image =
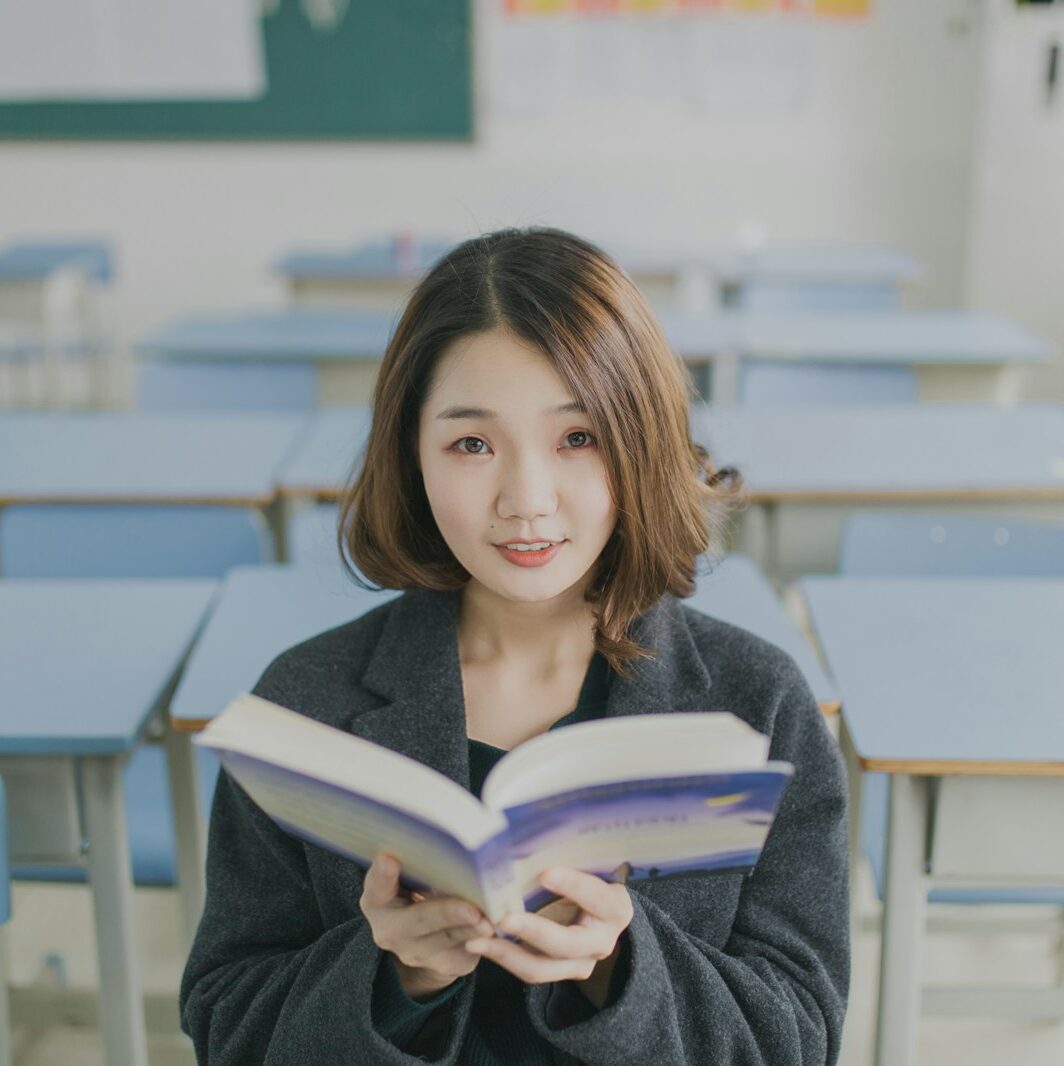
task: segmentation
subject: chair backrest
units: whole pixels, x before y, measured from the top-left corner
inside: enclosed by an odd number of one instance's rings
[[[135,381],[136,407],[144,411],[235,410],[304,411],[313,409],[317,403],[317,378],[313,363],[224,362],[194,361],[142,360],[137,364]]]
[[[243,508],[208,505],[40,505],[16,505],[0,510],[0,573],[7,577],[188,577],[221,578],[232,566],[273,561],[274,551],[262,515]]]
[[[808,406],[869,404],[874,405],[909,404],[917,402],[919,389],[915,369],[907,366],[830,363],[767,361],[744,362],[740,367],[739,402],[745,406]]]
[[[860,511],[850,515],[845,524],[840,547],[839,572],[856,576],[935,576],[1064,577],[1064,523],[1042,522],[989,517]]]

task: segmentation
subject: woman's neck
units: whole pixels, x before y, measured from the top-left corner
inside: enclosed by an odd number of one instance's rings
[[[501,597],[471,580],[463,591],[458,626],[459,652],[463,665],[484,667],[499,666],[541,677],[550,676],[575,664],[586,664],[594,649],[594,615],[579,590],[543,603],[521,603]]]

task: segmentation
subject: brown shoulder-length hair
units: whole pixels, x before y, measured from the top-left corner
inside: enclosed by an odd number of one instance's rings
[[[387,589],[460,589],[471,576],[454,557],[436,525],[422,482],[416,446],[419,420],[439,358],[457,339],[493,329],[505,329],[544,352],[572,395],[586,409],[600,447],[618,517],[616,528],[602,553],[585,597],[595,610],[595,646],[623,676],[626,661],[654,655],[631,639],[630,625],[666,592],[682,598],[693,594],[697,560],[713,548],[725,508],[739,498],[741,481],[734,470],[714,470],[705,450],[691,442],[687,411],[694,394],[688,372],[671,350],[649,306],[629,277],[600,249],[566,232],[545,228],[501,230],[463,242],[439,261],[412,294],[384,355],[374,393],[372,425],[362,463],[342,499],[339,533],[341,550],[367,580]]]

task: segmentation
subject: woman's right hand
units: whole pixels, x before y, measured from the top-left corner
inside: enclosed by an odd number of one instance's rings
[[[464,946],[469,939],[494,935],[494,928],[474,905],[454,896],[408,897],[399,890],[400,864],[393,856],[382,853],[376,856],[366,875],[360,906],[370,925],[374,941],[381,949],[391,954],[404,989],[412,999],[429,998],[476,968],[480,957],[465,951]]]

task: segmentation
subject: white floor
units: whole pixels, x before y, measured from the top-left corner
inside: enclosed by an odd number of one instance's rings
[[[7,937],[15,1030],[15,1066],[104,1066],[102,1040],[86,1016],[95,978],[91,912],[86,889],[76,886],[16,885],[13,917]],[[1049,985],[1058,977],[1060,960],[1059,941],[1044,927],[1028,933],[1003,933],[980,921],[979,929],[929,935],[924,980],[937,984]],[[1030,1023],[988,1018],[925,1018],[921,1025],[920,1062],[928,1066],[1050,1066],[1064,1062],[1064,1022]],[[136,896],[138,941],[144,987],[156,1008],[149,1016],[151,1066],[192,1066],[195,1060],[189,1041],[177,1029],[176,992],[184,959],[177,934],[178,912],[172,891],[139,889]],[[872,1024],[877,956],[875,932],[863,932],[851,996],[842,1066],[863,1066],[871,1062]],[[63,1000],[74,1004],[65,1023],[36,1028],[26,1026],[26,1015],[46,1016],[40,1005],[60,986],[67,990]],[[859,891],[869,912],[875,908],[864,870]],[[1023,915],[1051,919],[1054,910],[1041,908]],[[938,913],[966,915],[965,908],[938,908]],[[1001,918],[1016,912],[997,908],[993,914]]]

